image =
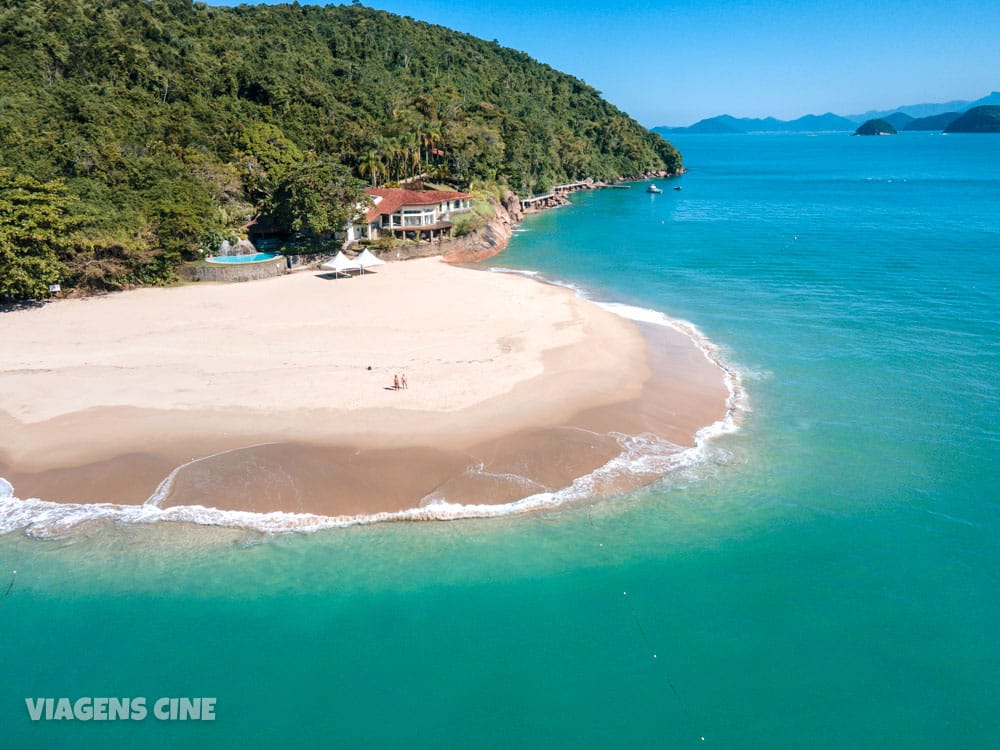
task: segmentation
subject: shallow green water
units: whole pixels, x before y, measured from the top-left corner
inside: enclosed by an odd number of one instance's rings
[[[989,748],[998,737],[998,465],[1000,258],[1000,137],[904,135],[892,140],[833,136],[690,136],[676,139],[691,170],[661,196],[616,189],[578,195],[572,207],[532,217],[497,265],[528,269],[580,286],[591,296],[666,312],[697,323],[743,372],[752,408],[739,432],[716,441],[707,460],[634,495],[540,515],[460,522],[385,525],[270,538],[248,531],[98,524],[62,539],[39,541],[15,532],[0,538],[0,571],[19,570],[8,595],[0,600],[0,719],[5,747],[464,747]],[[215,722],[30,722],[24,697],[216,696]],[[12,580],[0,574],[0,596]]]

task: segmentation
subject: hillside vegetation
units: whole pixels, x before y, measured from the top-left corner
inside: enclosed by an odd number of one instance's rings
[[[578,177],[608,178],[682,168],[678,151],[607,102],[593,88],[511,49],[439,27],[359,6],[264,5],[217,8],[181,0],[0,0],[0,193],[0,225],[16,216],[29,230],[0,232],[0,296],[39,296],[52,281],[98,289],[169,280],[177,264],[195,258],[264,210],[292,237],[323,238],[349,217],[365,183],[380,185],[421,173],[464,189],[481,183],[529,194]]]
[[[943,129],[952,122],[960,117],[960,112],[948,112],[914,119],[905,125],[904,129],[908,131],[939,131]]]
[[[898,131],[891,123],[884,119],[872,119],[859,126],[855,132],[855,135],[867,136],[890,135],[896,135]]]
[[[944,132],[955,133],[1000,133],[1000,106],[986,105],[971,109],[947,125]]]

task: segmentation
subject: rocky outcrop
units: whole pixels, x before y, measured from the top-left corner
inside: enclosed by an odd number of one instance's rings
[[[510,221],[515,224],[520,222],[524,217],[520,199],[515,193],[510,192],[502,204],[508,215]]]
[[[520,210],[520,201],[516,195],[510,194],[502,204],[494,200],[490,201],[494,211],[494,217],[488,220],[483,228],[466,236],[450,239],[440,243],[443,260],[450,263],[468,263],[480,261],[496,255],[505,249],[513,234],[513,229],[523,215]],[[512,203],[517,207],[513,212],[506,207]]]
[[[569,200],[566,193],[555,193],[542,197],[538,197],[523,205],[522,215],[558,207],[569,204]]]
[[[223,240],[216,252],[216,255],[223,256],[231,256],[253,254],[257,252],[257,248],[247,239],[239,239],[234,246],[227,240]]]
[[[685,173],[686,170],[683,168],[675,172],[668,170],[651,170],[635,175],[618,177],[617,183],[628,182],[632,182],[645,181],[653,179],[665,179],[678,176]]]
[[[480,229],[460,237],[442,239],[431,242],[409,243],[399,243],[390,249],[377,252],[378,256],[388,261],[403,261],[415,258],[439,256],[448,263],[471,263],[497,255],[504,250],[513,234],[513,228],[523,217],[520,206],[520,201],[516,195],[511,194],[502,202],[490,200],[495,215]]]

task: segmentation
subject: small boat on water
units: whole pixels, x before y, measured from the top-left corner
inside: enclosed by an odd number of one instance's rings
[[[680,186],[675,186],[674,189],[675,191],[679,191],[683,188]]]
[[[655,185],[656,184],[651,184],[647,189],[647,193],[659,194],[663,192],[663,190]]]

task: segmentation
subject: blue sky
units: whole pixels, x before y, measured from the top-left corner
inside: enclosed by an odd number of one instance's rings
[[[647,126],[682,125],[723,113],[741,117],[775,116],[786,120],[811,113],[853,114],[905,104],[979,98],[1000,88],[1000,2],[996,0],[913,1],[887,0],[779,0],[710,2],[698,0],[629,1],[585,0],[448,0],[365,0],[364,5],[442,25],[515,48],[597,87],[607,99]],[[211,0],[212,5],[238,4]]]

